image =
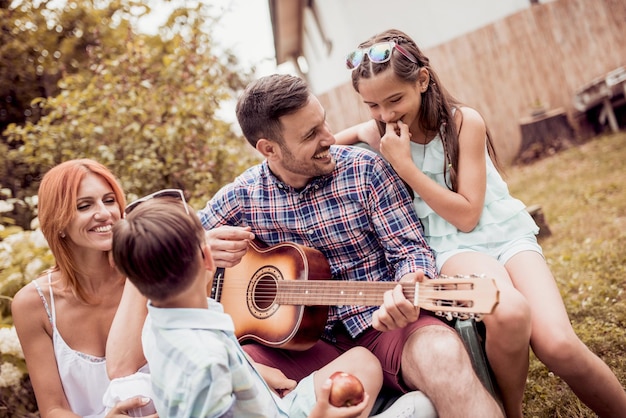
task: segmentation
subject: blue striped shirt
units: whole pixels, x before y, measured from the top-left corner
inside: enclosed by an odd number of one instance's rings
[[[324,255],[330,264],[332,279],[359,281],[396,281],[406,274],[422,269],[427,277],[434,278],[436,273],[433,253],[424,238],[421,224],[414,210],[410,196],[401,180],[383,159],[372,152],[354,147],[332,146],[330,151],[337,164],[332,173],[312,179],[303,189],[297,190],[282,182],[271,173],[266,161],[249,169],[219,191],[198,214],[205,229],[211,229],[220,225],[249,226],[258,239],[271,246],[284,242],[292,242],[317,249]],[[356,337],[370,326],[373,313],[378,307],[346,306],[331,306],[324,338],[333,340],[331,330],[336,321],[342,321],[351,336]]]
[[[281,400],[274,397],[260,375],[250,363],[235,337],[232,319],[223,312],[221,305],[209,299],[209,309],[157,308],[148,303],[148,315],[142,333],[142,343],[147,361],[150,367],[155,406],[160,417],[181,418],[238,417],[288,417],[278,404]]]

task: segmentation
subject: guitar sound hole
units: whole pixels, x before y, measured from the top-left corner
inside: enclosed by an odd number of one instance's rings
[[[277,285],[273,276],[269,275],[265,275],[260,277],[256,284],[254,288],[254,303],[259,310],[264,311],[268,310],[274,303],[276,297],[277,289]]]
[[[264,319],[269,317],[276,313],[281,306],[275,303],[278,290],[278,281],[283,279],[279,270],[273,266],[264,266],[257,270],[252,277],[248,285],[246,296],[247,308],[254,318],[260,319]]]

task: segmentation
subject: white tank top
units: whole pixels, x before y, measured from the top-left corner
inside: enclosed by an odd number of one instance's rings
[[[106,370],[105,358],[97,357],[76,351],[69,347],[58,331],[56,325],[56,315],[51,282],[51,273],[48,273],[48,278],[51,309],[49,306],[40,287],[36,281],[32,282],[36,288],[42,300],[52,327],[53,335],[53,346],[58,369],[65,395],[72,411],[85,418],[104,417],[105,413],[105,407],[103,403],[103,396],[110,382]]]

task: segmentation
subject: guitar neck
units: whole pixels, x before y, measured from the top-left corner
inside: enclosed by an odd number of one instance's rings
[[[313,306],[318,305],[326,306],[339,305],[378,306],[383,303],[384,292],[393,288],[398,284],[394,282],[352,282],[328,280],[315,280],[313,281],[278,281],[277,286],[276,302],[280,304]],[[403,284],[403,291],[406,298],[412,301],[415,296],[415,284]]]
[[[263,299],[264,295],[273,297],[276,303],[287,305],[326,306],[335,305],[380,306],[384,301],[384,292],[394,288],[398,283],[402,286],[404,296],[416,306],[435,312],[446,312],[488,314],[492,312],[498,302],[498,290],[493,279],[482,277],[448,278],[427,279],[422,282],[414,283],[380,282],[338,281],[333,280],[281,281],[274,282],[272,286],[265,289],[257,285],[256,292],[256,297]]]

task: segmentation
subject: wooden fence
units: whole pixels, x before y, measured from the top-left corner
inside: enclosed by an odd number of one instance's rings
[[[487,121],[501,162],[508,164],[516,160],[521,144],[520,124],[522,120],[527,120],[538,107],[550,112],[562,108],[577,139],[588,135],[586,119],[572,106],[575,92],[594,79],[626,64],[626,0],[559,0],[553,2],[537,5],[448,42],[424,51],[445,87],[458,99],[480,111]],[[336,131],[369,118],[369,112],[353,90],[350,82],[318,97],[326,108],[329,122]]]

